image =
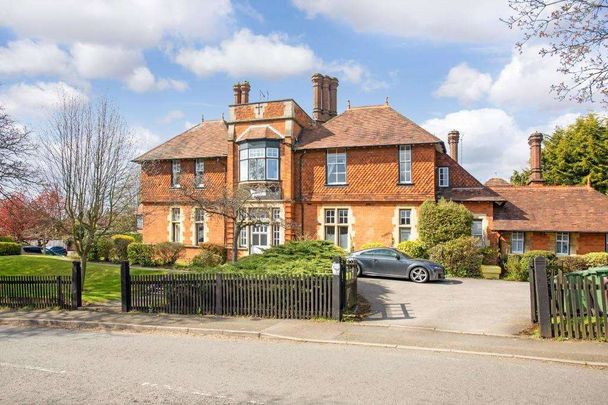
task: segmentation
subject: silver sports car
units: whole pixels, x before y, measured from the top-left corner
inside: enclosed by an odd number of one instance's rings
[[[356,261],[357,265],[358,275],[373,276],[398,277],[408,279],[417,283],[424,283],[430,280],[441,280],[445,278],[445,269],[440,265],[429,260],[412,258],[393,248],[373,248],[355,252],[349,255],[349,259]]]

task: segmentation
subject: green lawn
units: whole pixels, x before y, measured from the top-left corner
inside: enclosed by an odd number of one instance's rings
[[[97,263],[88,263],[83,294],[83,299],[84,303],[100,303],[120,300],[120,269],[118,265]],[[0,275],[34,275],[38,276],[47,275],[71,275],[71,269],[72,265],[71,260],[52,256],[20,255],[18,256],[0,256]],[[167,273],[167,270],[145,270],[136,268],[131,270],[131,274],[160,274]]]

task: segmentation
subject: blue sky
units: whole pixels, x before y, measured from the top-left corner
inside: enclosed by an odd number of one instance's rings
[[[444,140],[449,129],[462,131],[462,164],[482,181],[495,175],[508,177],[512,170],[526,165],[528,156],[527,137],[534,129],[550,133],[555,126],[571,123],[578,115],[601,107],[555,100],[549,86],[564,79],[556,72],[557,62],[537,55],[542,43],[529,43],[520,54],[513,47],[521,33],[510,31],[499,19],[510,15],[505,0],[463,1],[329,0],[255,1],[251,0],[163,1],[150,0],[108,1],[0,1],[0,102],[15,118],[43,136],[45,119],[54,109],[61,94],[77,94],[90,99],[104,95],[116,102],[132,129],[140,152],[173,136],[199,121],[203,113],[206,119],[220,118],[232,100],[232,83],[247,79],[252,84],[252,102],[259,98],[260,91],[269,92],[272,99],[293,98],[310,113],[312,102],[310,75],[317,71],[339,77],[339,111],[343,111],[349,98],[352,105],[382,104],[387,96],[391,106]]]

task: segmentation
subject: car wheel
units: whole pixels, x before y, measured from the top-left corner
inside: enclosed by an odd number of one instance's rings
[[[410,272],[409,276],[410,280],[411,280],[416,283],[424,283],[428,281],[429,279],[429,271],[422,267],[414,267]]]
[[[360,264],[357,264],[357,277],[361,277],[363,274],[362,269]]]

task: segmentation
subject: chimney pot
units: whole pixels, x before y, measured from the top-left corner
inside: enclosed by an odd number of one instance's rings
[[[528,143],[530,147],[530,167],[531,171],[530,174],[529,183],[536,185],[542,185],[544,182],[542,171],[542,148],[543,134],[539,132],[535,132],[530,135],[528,139]]]
[[[329,117],[333,117],[337,115],[337,87],[339,86],[339,82],[337,78],[336,77],[332,77],[331,79],[330,77],[329,88],[329,94],[330,92],[329,101]]]
[[[241,99],[241,103],[245,104],[250,102],[249,101],[249,94],[251,86],[250,85],[248,81],[244,81],[244,82],[240,84]]]
[[[453,130],[448,133],[448,135],[449,153],[453,160],[457,162],[459,157],[458,154],[458,148],[459,144],[460,134],[458,130]]]
[[[241,95],[240,82],[239,84],[238,82],[233,85],[234,99],[234,104],[236,105],[241,104]]]

